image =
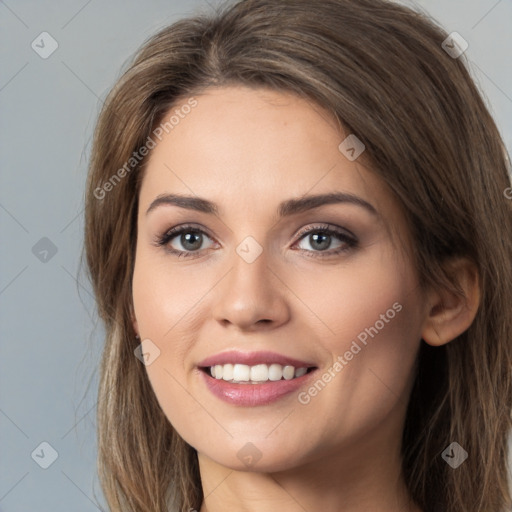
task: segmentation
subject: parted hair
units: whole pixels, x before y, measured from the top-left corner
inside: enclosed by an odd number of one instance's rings
[[[143,366],[133,354],[138,344],[131,321],[132,291],[138,197],[145,164],[149,155],[132,167],[101,196],[97,191],[139,150],[172,107],[209,87],[236,85],[295,93],[332,113],[347,132],[355,134],[367,147],[361,158],[387,184],[406,215],[414,250],[412,257],[423,287],[459,290],[448,268],[451,259],[461,257],[469,259],[478,270],[481,300],[475,320],[465,332],[445,346],[433,347],[421,341],[415,379],[402,436],[403,473],[410,495],[424,512],[507,512],[512,505],[508,478],[507,441],[511,429],[512,393],[512,202],[510,198],[510,160],[494,120],[471,76],[466,55],[454,58],[441,46],[449,34],[425,14],[386,0],[246,0],[229,2],[209,13],[205,11],[173,23],[149,39],[131,60],[104,102],[95,130],[85,200],[85,259],[106,334],[101,369],[98,403],[99,476],[110,512],[151,512],[199,510],[203,499],[196,451],[182,440],[162,412]],[[455,440],[470,454],[462,465],[453,470],[440,455]]]

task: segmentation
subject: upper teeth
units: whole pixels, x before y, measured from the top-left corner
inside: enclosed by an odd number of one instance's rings
[[[222,365],[210,366],[210,372],[212,376],[217,379],[222,379],[226,381],[241,382],[264,382],[268,380],[273,381],[277,381],[283,379],[290,380],[296,377],[300,377],[307,373],[307,368],[303,367],[295,369],[295,367],[290,365],[283,366],[279,364],[259,364],[254,366],[250,366],[242,364],[226,364]]]

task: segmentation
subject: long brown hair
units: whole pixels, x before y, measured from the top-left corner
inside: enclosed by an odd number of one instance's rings
[[[424,512],[505,512],[511,505],[507,463],[507,437],[511,429],[512,393],[511,379],[512,359],[512,200],[508,199],[510,162],[500,134],[467,69],[464,55],[454,58],[441,47],[449,34],[426,16],[387,0],[246,0],[226,5],[214,14],[183,19],[156,34],[140,50],[108,96],[97,123],[86,193],[85,255],[100,314],[106,328],[98,406],[99,470],[104,493],[111,512],[144,512],[199,509],[203,500],[196,451],[184,442],[169,423],[158,404],[142,364],[133,356],[137,342],[130,317],[139,187],[146,158],[130,162],[171,107],[208,87],[230,84],[269,88],[298,94],[332,112],[349,133],[353,133],[367,146],[363,156],[372,170],[386,182],[405,211],[415,247],[414,261],[424,286],[454,287],[445,263],[455,255],[471,259],[480,274],[481,302],[476,318],[468,330],[447,345],[434,348],[422,342],[418,358],[418,371],[410,400],[403,437],[403,471],[410,494]],[[470,454],[459,469],[452,469],[440,455],[455,440]]]

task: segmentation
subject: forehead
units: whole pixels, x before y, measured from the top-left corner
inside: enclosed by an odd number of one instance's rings
[[[329,113],[317,105],[290,93],[242,87],[208,88],[204,93],[195,97],[196,105],[190,109],[181,107],[187,104],[187,98],[176,104],[164,118],[164,122],[174,116],[172,124],[168,124],[155,148],[151,152],[142,184],[140,202],[142,208],[147,207],[155,197],[164,193],[177,193],[204,197],[227,209],[231,206],[255,213],[271,210],[285,199],[311,194],[331,193],[337,191],[357,195],[380,209],[387,210],[389,215],[397,214],[393,199],[382,181],[362,164],[362,159],[351,161],[340,151],[339,145],[350,134],[343,132]]]

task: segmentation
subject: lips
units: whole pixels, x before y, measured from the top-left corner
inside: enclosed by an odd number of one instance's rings
[[[247,353],[236,351],[228,351],[207,358],[197,365],[202,371],[203,380],[210,392],[220,399],[233,405],[248,406],[267,405],[297,390],[307,382],[316,368],[314,364],[272,352],[255,352]]]

